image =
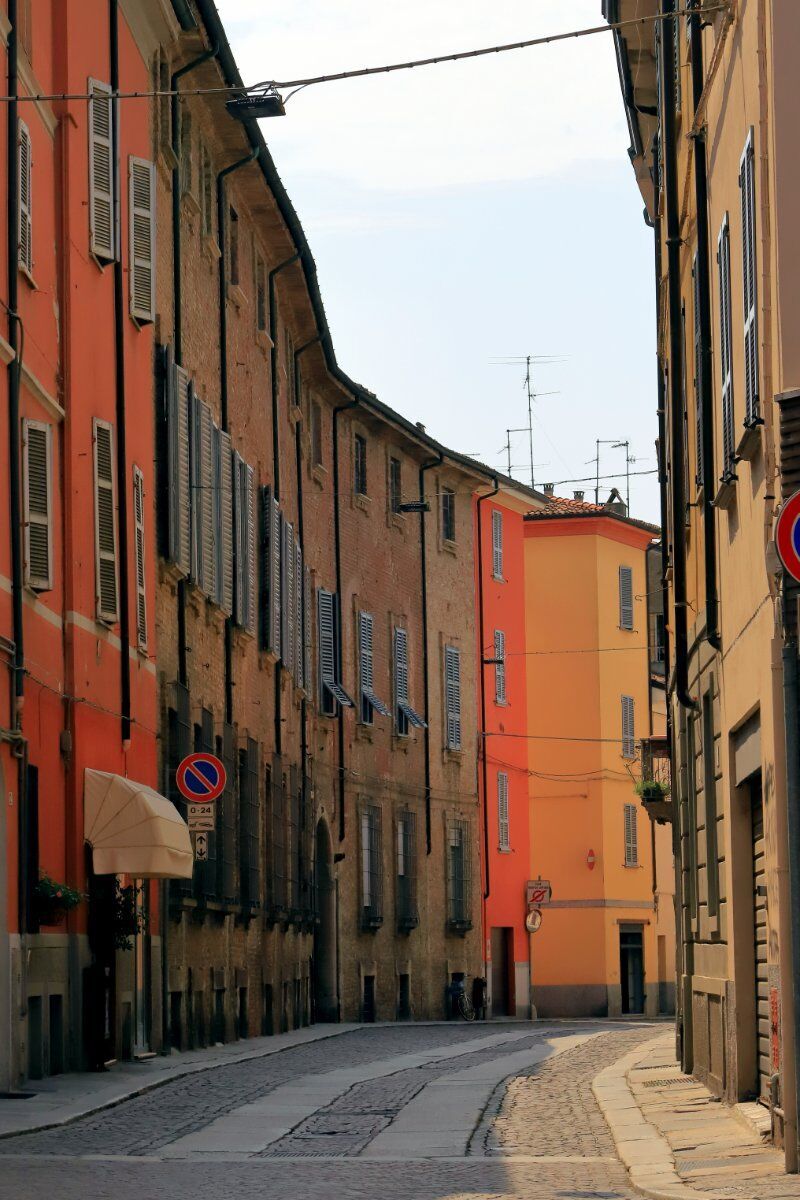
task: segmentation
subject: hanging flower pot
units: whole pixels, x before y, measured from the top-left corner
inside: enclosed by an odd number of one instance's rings
[[[49,875],[43,874],[33,889],[37,921],[40,926],[57,926],[62,924],[68,912],[76,907],[83,898],[81,893],[65,884],[55,881]]]

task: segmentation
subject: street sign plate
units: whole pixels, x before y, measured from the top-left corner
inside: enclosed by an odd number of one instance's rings
[[[198,832],[195,836],[194,840],[195,848],[195,861],[206,861],[208,858],[208,834],[203,832]]]
[[[529,911],[533,908],[549,903],[552,895],[552,889],[550,881],[539,878],[526,883],[526,897],[527,907]]]
[[[542,923],[542,913],[540,908],[534,908],[528,912],[525,923],[528,933],[534,933],[538,931]]]
[[[202,831],[209,832],[213,832],[215,828],[215,821],[213,817],[201,816],[187,818],[187,824],[190,832]]]
[[[215,803],[201,803],[191,802],[187,804],[187,818],[210,817],[213,821],[215,814]]]
[[[787,573],[796,581],[800,581],[800,490],[786,500],[781,509],[775,524],[775,545],[782,564]]]
[[[213,802],[222,794],[226,783],[226,770],[221,760],[211,753],[201,752],[191,754],[184,758],[177,769],[176,782],[181,795],[190,802]]]

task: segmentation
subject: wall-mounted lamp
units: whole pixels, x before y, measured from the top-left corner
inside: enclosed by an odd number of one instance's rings
[[[417,513],[430,511],[430,503],[425,500],[417,500],[404,503],[398,505],[396,511],[400,513]]]

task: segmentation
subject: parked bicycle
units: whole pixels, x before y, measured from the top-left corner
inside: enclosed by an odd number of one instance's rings
[[[476,1012],[472,1001],[466,990],[466,979],[462,977],[452,981],[449,988],[452,1016],[459,1016],[464,1020],[470,1022],[475,1020]]]

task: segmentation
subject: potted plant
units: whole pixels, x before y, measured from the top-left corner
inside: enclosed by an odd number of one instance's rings
[[[140,905],[140,898],[144,889],[134,885],[122,886],[117,879],[116,883],[113,914],[113,941],[115,949],[130,950],[133,946],[132,938],[145,931],[146,917]]]
[[[47,874],[43,874],[34,887],[35,904],[38,924],[48,926],[60,925],[68,912],[77,906],[83,898],[81,893],[65,884],[55,880]]]
[[[646,779],[642,779],[637,782],[635,786],[636,793],[644,802],[661,801],[666,799],[669,795],[669,785],[658,780]]]

